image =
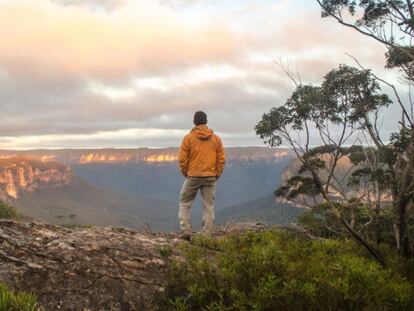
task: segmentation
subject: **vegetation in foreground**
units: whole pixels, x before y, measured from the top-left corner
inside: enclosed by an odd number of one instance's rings
[[[414,293],[413,284],[393,267],[384,268],[375,261],[371,259],[351,240],[332,240],[312,239],[296,236],[290,233],[278,231],[267,231],[259,233],[251,233],[240,236],[230,236],[218,239],[199,237],[190,244],[182,244],[184,259],[170,260],[168,277],[165,287],[165,296],[162,309],[171,310],[347,310],[411,310],[414,303]],[[163,255],[168,257],[169,253],[164,251]],[[390,256],[396,256],[390,251]]]
[[[323,204],[352,239],[362,247],[382,266],[387,264],[379,248],[382,238],[382,211],[391,205],[392,227],[385,235],[394,237],[393,248],[403,258],[414,258],[414,233],[412,229],[414,200],[414,103],[411,98],[414,75],[414,48],[412,44],[414,36],[414,2],[394,0],[387,1],[371,0],[316,0],[321,8],[322,17],[329,17],[342,25],[382,44],[385,49],[386,68],[398,71],[401,75],[397,86],[387,82],[354,58],[357,68],[342,65],[329,71],[319,85],[306,84],[286,67],[282,67],[296,87],[290,98],[283,104],[271,109],[256,126],[256,133],[272,147],[286,145],[293,149],[299,164],[298,171],[276,191],[276,195],[314,209]],[[370,236],[366,237],[365,228],[356,228],[352,219],[347,219],[348,210],[355,214],[361,206],[375,212],[367,224],[374,224]],[[399,111],[401,118],[394,120],[394,129],[390,136],[381,123],[391,111],[386,109],[392,106]],[[407,90],[402,92],[401,85]],[[316,140],[320,146],[314,146]],[[344,171],[343,166],[349,167]]]
[[[5,203],[1,201],[0,202],[0,219],[17,219],[19,216],[19,214],[15,208],[10,206]]]
[[[6,285],[0,283],[0,311],[31,311],[42,310],[37,305],[37,298],[32,294],[24,292],[15,293],[9,290]]]

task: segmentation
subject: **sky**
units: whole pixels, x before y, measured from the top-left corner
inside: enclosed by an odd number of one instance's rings
[[[294,89],[294,85],[277,63],[283,63],[299,74],[305,83],[318,84],[329,70],[341,64],[356,65],[346,53],[353,55],[366,67],[392,80],[396,76],[384,70],[384,47],[329,19],[322,19],[316,0],[44,0],[0,0],[0,149],[60,148],[149,147],[159,148],[179,145],[183,137],[192,127],[192,118],[195,111],[202,110],[208,114],[209,126],[222,137],[225,146],[262,146],[262,141],[255,135],[254,128],[263,114],[284,103]]]

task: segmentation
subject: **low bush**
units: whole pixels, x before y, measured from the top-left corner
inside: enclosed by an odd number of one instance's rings
[[[368,241],[374,245],[386,244],[395,248],[395,239],[393,227],[395,223],[395,213],[391,205],[383,206],[377,216],[375,210],[364,205],[350,206],[344,206],[336,205],[341,214],[353,227],[357,231]],[[333,239],[349,237],[349,233],[332,212],[330,206],[326,204],[320,204],[302,213],[298,218],[298,223],[318,237]],[[407,214],[407,225],[410,233],[414,232],[414,212],[410,210]],[[410,240],[414,239],[413,235]]]
[[[14,219],[18,218],[18,213],[16,209],[8,205],[1,201],[0,202],[0,219]]]
[[[37,306],[37,298],[32,294],[24,292],[14,293],[8,289],[6,285],[0,283],[0,311],[39,311],[42,309]]]
[[[168,279],[165,285],[165,295],[162,306],[162,310],[325,310],[411,310],[414,303],[414,293],[412,284],[393,270],[383,268],[369,258],[350,240],[311,240],[280,231],[266,231],[259,233],[251,233],[239,236],[231,236],[218,239],[198,237],[190,244],[182,244],[183,258],[169,260]]]

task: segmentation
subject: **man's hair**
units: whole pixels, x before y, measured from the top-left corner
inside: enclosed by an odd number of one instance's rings
[[[198,126],[199,125],[203,125],[207,124],[207,115],[202,111],[197,111],[194,116],[194,125]]]

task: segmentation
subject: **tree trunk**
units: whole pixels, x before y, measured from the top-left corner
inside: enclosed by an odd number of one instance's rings
[[[407,208],[412,199],[411,193],[413,186],[414,154],[414,142],[411,142],[405,154],[400,155],[396,167],[399,172],[400,172],[399,181],[400,186],[398,187],[397,200],[395,200],[394,205],[397,218],[397,228],[399,232],[399,246],[398,253],[402,256],[408,258],[413,257],[413,251],[410,242],[407,223]],[[411,138],[414,138],[413,134]]]
[[[350,225],[353,229],[355,227],[356,219],[355,213],[354,206],[351,206],[351,212]]]
[[[325,200],[330,206],[330,208],[339,221],[342,223],[349,233],[352,238],[358,243],[365,248],[368,252],[381,266],[385,267],[386,263],[376,248],[375,248],[367,241],[356,231],[352,227],[342,216],[340,212],[333,202],[330,199],[327,193],[325,192],[319,177],[315,171],[311,171],[311,174],[316,186],[321,194]]]
[[[394,232],[394,236],[397,250],[399,251],[400,249],[400,243],[399,232],[398,225],[395,223],[394,222],[393,228]]]
[[[406,202],[401,202],[398,207],[398,220],[397,224],[399,243],[399,247],[398,251],[400,255],[406,258],[409,258],[413,256],[413,250],[412,250],[409,236],[408,232],[407,219],[407,204],[403,204]]]
[[[343,217],[340,216],[338,217],[340,221],[345,227],[353,238],[368,251],[375,260],[380,264],[385,267],[386,265],[385,261],[384,260],[380,254],[377,249],[376,249],[372,246],[360,235],[351,227]]]

